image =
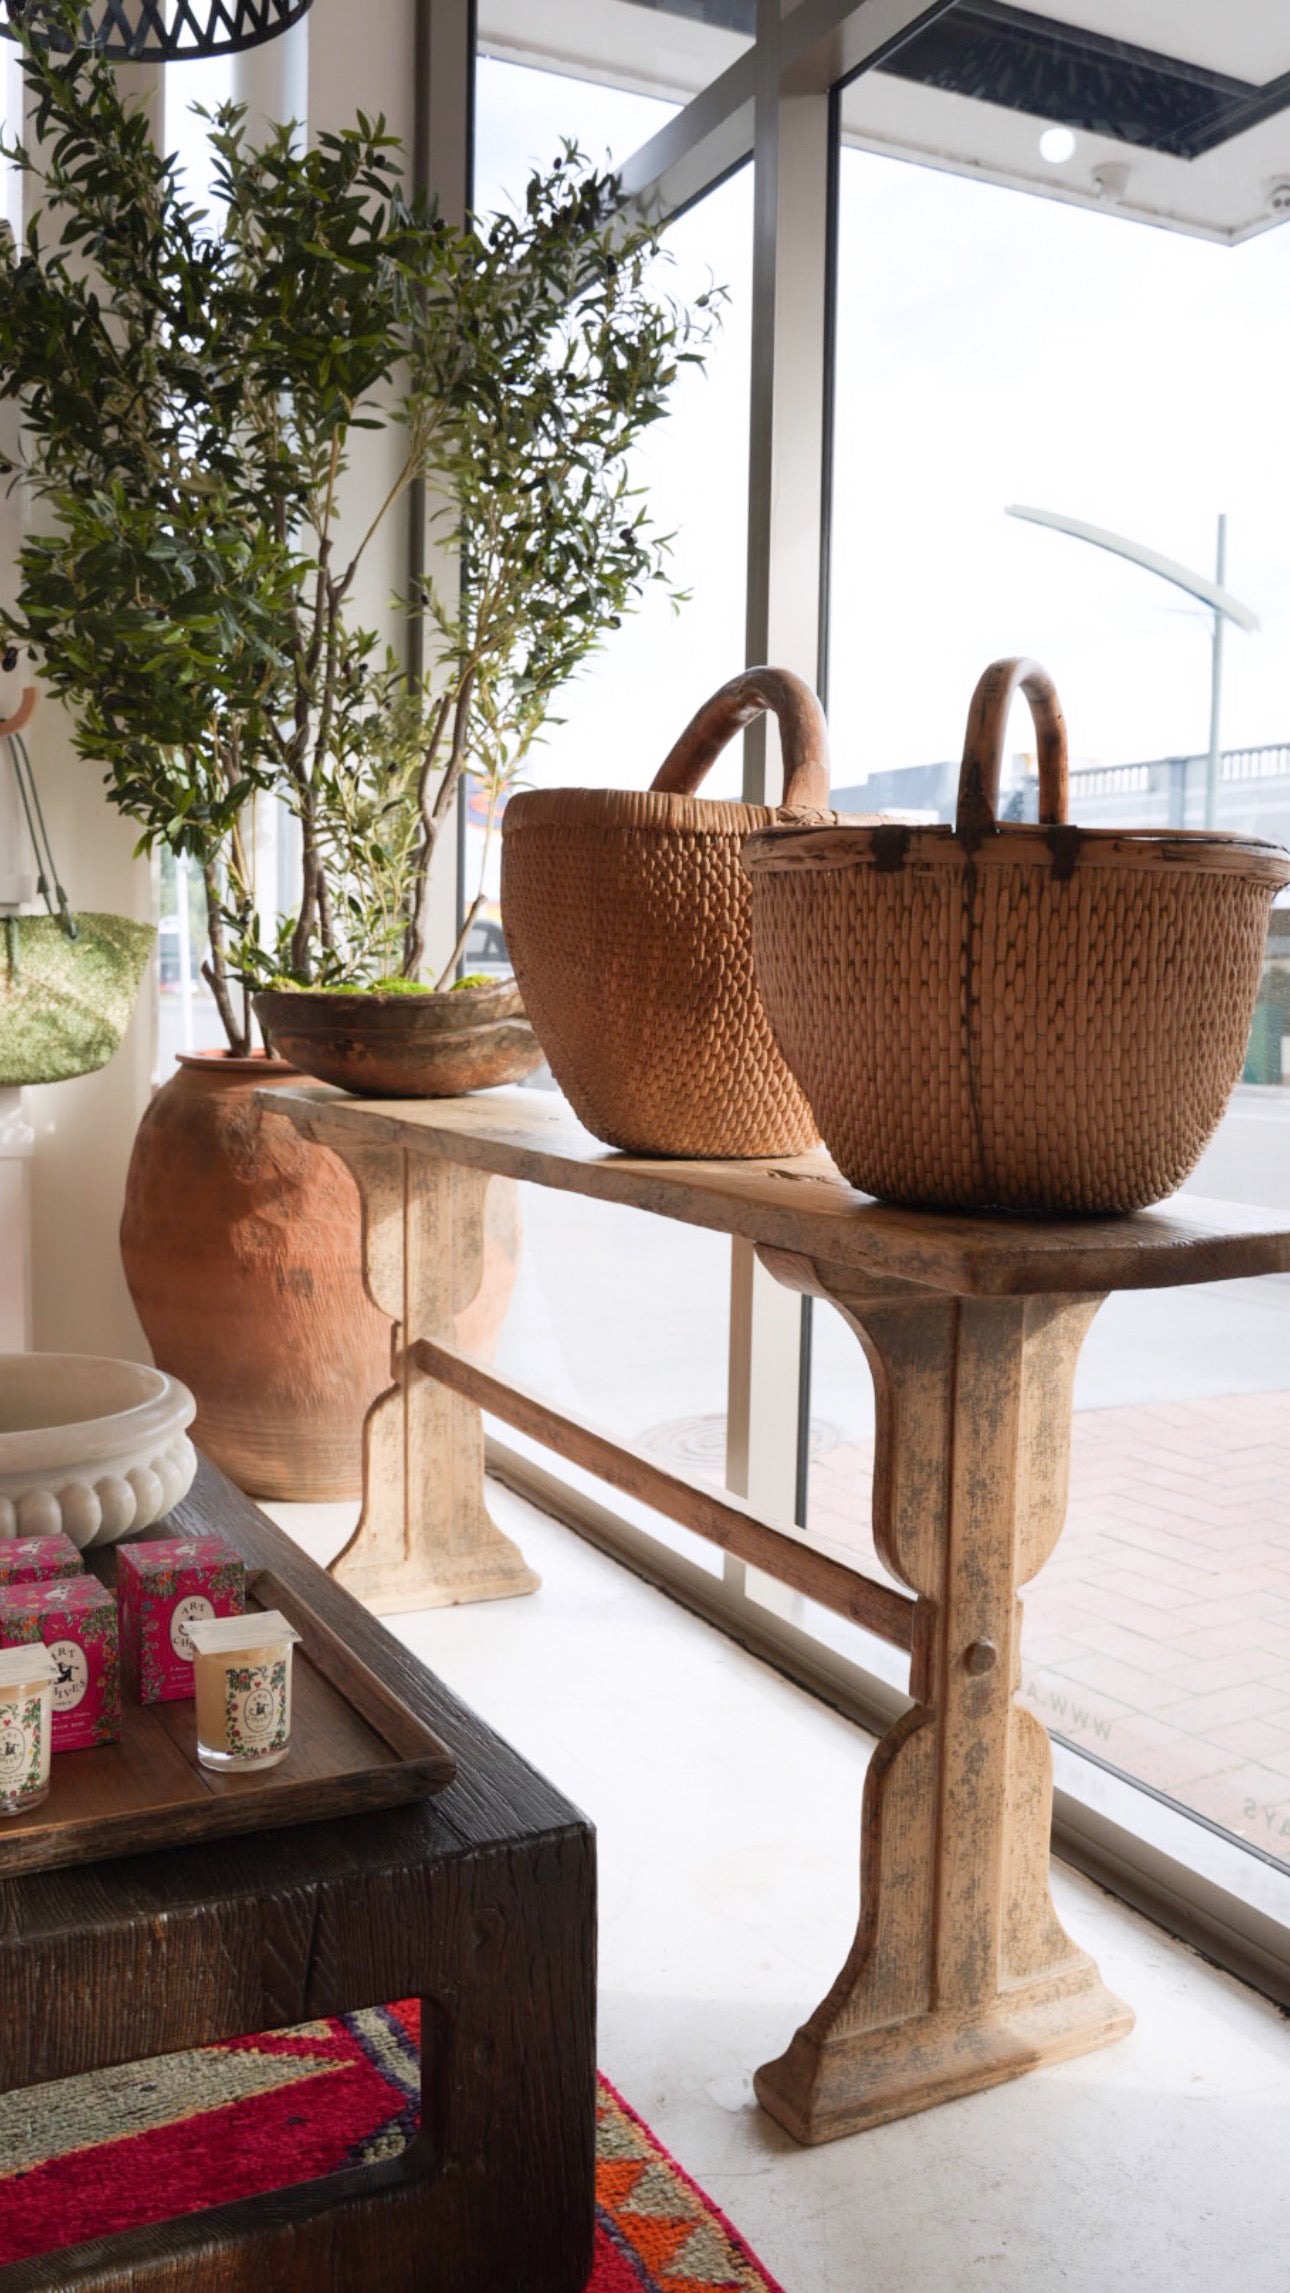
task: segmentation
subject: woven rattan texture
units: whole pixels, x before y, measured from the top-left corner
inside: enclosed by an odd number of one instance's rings
[[[1273,884],[1232,873],[1078,867],[1063,881],[1048,863],[976,866],[961,855],[947,865],[754,868],[755,945],[759,979],[780,1045],[805,1088],[828,1148],[848,1179],[867,1192],[905,1204],[1079,1212],[1130,1211],[1165,1197],[1183,1181],[1215,1128],[1241,1070],[1261,969]]]
[[[817,1142],[816,1122],[774,1042],[752,971],[750,886],[738,859],[744,837],[787,817],[770,809],[669,794],[580,791],[533,792],[512,799],[503,818],[502,907],[506,940],[527,1013],[557,1079],[582,1123],[605,1143],[635,1153],[692,1158],[780,1156],[804,1152]]]

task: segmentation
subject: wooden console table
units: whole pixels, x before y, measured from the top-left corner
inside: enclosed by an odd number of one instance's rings
[[[305,1086],[264,1094],[263,1106],[344,1157],[363,1197],[367,1290],[395,1325],[392,1386],[370,1415],[363,1519],[336,1572],[350,1589],[382,1606],[413,1607],[527,1591],[535,1580],[483,1509],[483,1408],[910,1653],[912,1706],[873,1753],[864,1791],[861,1918],[853,1949],[829,1996],[755,2084],[762,2104],[800,2140],[823,2141],[976,2089],[1121,2036],[1134,2019],[1058,1922],[1048,1887],[1052,1765],[1045,1727],[1013,1700],[1020,1678],[1020,1590],[1054,1549],[1065,1515],[1074,1367],[1083,1337],[1107,1293],[1290,1271],[1290,1228],[1253,1210],[1191,1201],[1120,1219],[1045,1221],[914,1212],[873,1203],[845,1185],[824,1153],[773,1163],[676,1163],[627,1158],[591,1140],[554,1095],[518,1090],[443,1102],[362,1103]],[[779,1281],[835,1303],[856,1333],[873,1372],[878,1414],[872,1521],[879,1554],[910,1595],[868,1580],[732,1499],[699,1489],[462,1356],[454,1325],[479,1283],[482,1198],[493,1173],[628,1205],[750,1240]]]

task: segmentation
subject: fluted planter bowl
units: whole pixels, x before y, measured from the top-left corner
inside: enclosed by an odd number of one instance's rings
[[[188,1493],[198,1461],[187,1431],[197,1404],[184,1384],[160,1370],[130,1361],[66,1354],[0,1355],[0,1537],[49,1535],[61,1530],[80,1548],[111,1543],[160,1519]]]

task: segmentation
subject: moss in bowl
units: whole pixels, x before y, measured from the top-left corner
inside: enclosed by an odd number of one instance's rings
[[[254,997],[256,1016],[275,1053],[305,1073],[362,1097],[444,1097],[523,1080],[542,1064],[543,1052],[525,1016],[514,979],[493,980],[476,974],[443,991],[404,979],[382,980],[369,987],[302,988],[285,983],[262,991]]]

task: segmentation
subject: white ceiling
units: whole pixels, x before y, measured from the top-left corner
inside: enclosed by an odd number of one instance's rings
[[[1036,6],[1033,0],[1019,0],[1031,13],[1133,43],[1138,46],[1260,85],[1290,70],[1290,7],[1285,0],[1059,0],[1057,5]]]
[[[1128,166],[1128,185],[1115,211],[1142,221],[1223,242],[1236,243],[1287,219],[1269,206],[1271,185],[1290,181],[1290,109],[1188,161],[1079,132],[1073,159],[1057,168],[1040,159],[1037,140],[1045,122],[1015,111],[877,73],[854,81],[843,97],[843,134],[847,142],[1079,205],[1102,206],[1092,171],[1107,160]],[[684,101],[717,76],[748,44],[737,36],[630,0],[479,0],[479,45],[489,53]],[[1062,0],[1040,8],[1029,0],[1030,11],[1260,85],[1290,70],[1290,0]]]

